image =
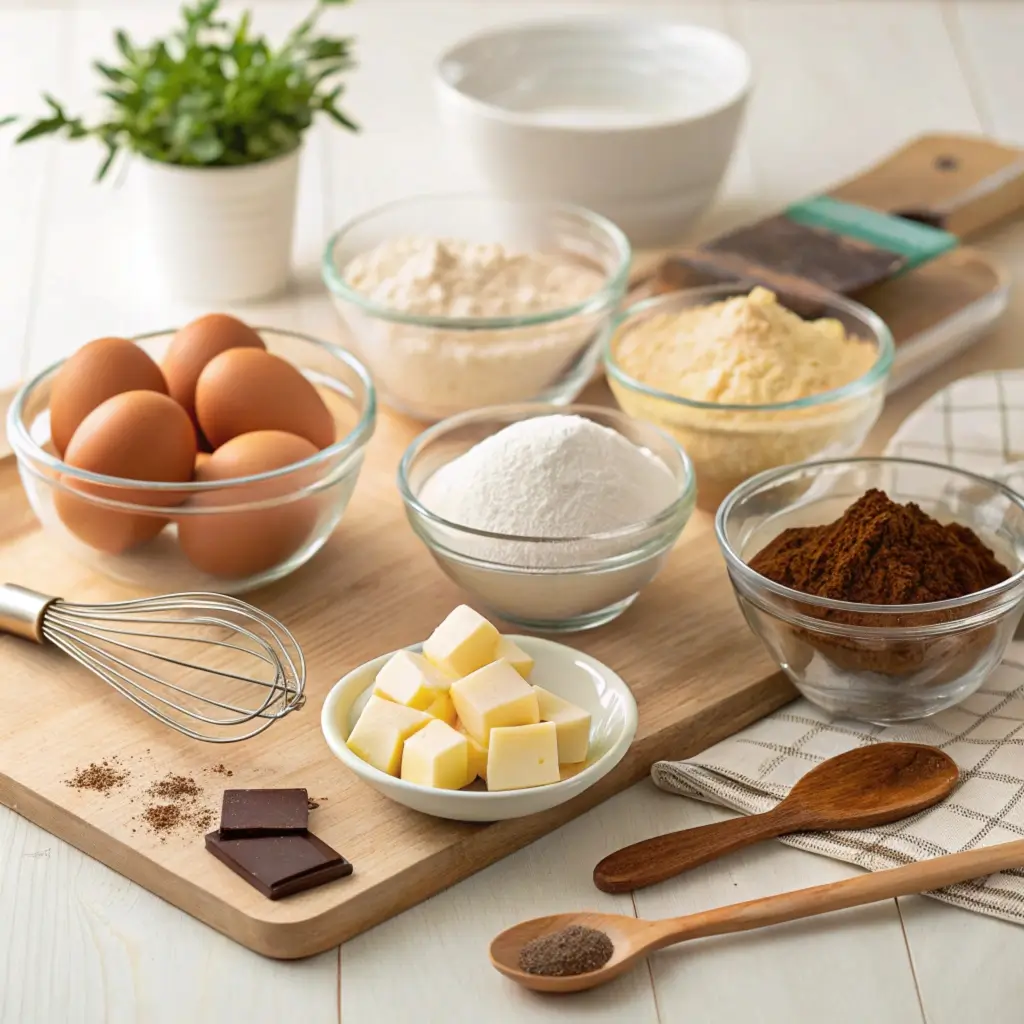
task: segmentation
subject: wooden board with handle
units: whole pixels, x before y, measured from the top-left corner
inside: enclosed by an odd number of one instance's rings
[[[827,191],[828,196],[887,213],[909,213],[969,241],[1006,225],[1024,212],[1024,150],[983,139],[953,134],[924,135],[872,167]],[[892,388],[901,387],[975,339],[979,327],[989,325],[1005,309],[1009,287],[1006,274],[995,259],[971,246],[959,246],[914,269],[850,293],[887,321],[897,346]],[[635,298],[733,278],[772,286],[802,313],[815,316],[824,291],[818,285],[760,267],[735,254],[710,252],[713,240],[701,247],[676,251],[648,265],[649,273],[635,277]],[[937,337],[946,332],[953,340]]]
[[[871,168],[828,190],[814,202],[839,201],[844,211],[890,215],[890,222],[911,230],[913,221],[943,230],[952,240],[973,238],[1019,216],[1024,209],[1024,150],[969,136],[931,135],[914,140]],[[735,280],[766,285],[793,302],[815,307],[835,292],[860,296],[913,275],[904,258],[889,250],[844,233],[857,228],[829,229],[793,221],[795,215],[784,211],[668,256],[658,272],[658,289],[676,289],[717,280]]]
[[[693,540],[682,539],[661,573],[625,615],[608,627],[567,640],[615,668],[633,689],[640,708],[640,727],[633,746],[619,768],[574,802],[538,816],[481,826],[435,820],[394,804],[361,783],[330,754],[319,732],[319,713],[325,694],[337,678],[367,659],[421,639],[463,596],[448,582],[408,527],[394,483],[395,465],[417,428],[383,414],[350,510],[329,544],[308,566],[251,598],[284,620],[302,644],[309,664],[308,705],[254,740],[224,747],[192,742],[160,726],[57,651],[2,637],[4,715],[0,721],[0,801],[192,915],[258,952],[281,959],[307,956],[332,946],[400,912],[547,832],[645,775],[653,759],[690,755],[789,701],[793,694],[739,615],[719,552],[702,522],[693,524]],[[205,851],[200,827],[157,835],[143,821],[148,787],[171,772],[191,777],[204,789],[196,805],[217,814],[223,787],[303,786],[320,806],[311,813],[310,828],[354,863],[354,876],[279,902],[267,901]],[[38,528],[24,497],[13,458],[0,459],[0,579],[82,601],[122,598],[131,593],[74,562]],[[76,770],[114,757],[130,778],[105,794],[67,785]]]

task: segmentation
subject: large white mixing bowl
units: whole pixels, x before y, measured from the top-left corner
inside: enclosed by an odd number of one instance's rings
[[[619,225],[638,247],[675,243],[712,200],[732,155],[751,82],[750,62],[744,50],[728,36],[705,28],[638,18],[598,19],[514,25],[465,39],[443,53],[436,68],[441,116],[456,146],[463,151],[492,189],[507,197],[568,200],[599,212]]]

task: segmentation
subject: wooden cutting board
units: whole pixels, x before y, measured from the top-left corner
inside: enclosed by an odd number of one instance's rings
[[[319,714],[324,697],[335,680],[367,659],[422,639],[461,597],[408,528],[394,482],[399,456],[418,428],[383,415],[351,506],[333,540],[307,567],[251,598],[291,626],[309,659],[308,705],[250,742],[220,747],[187,740],[160,726],[57,651],[1,637],[3,713],[0,719],[0,802],[254,951],[278,958],[300,958],[331,947],[415,904],[530,842],[646,775],[652,760],[689,755],[725,737],[791,699],[793,693],[745,625],[737,609],[720,555],[704,524],[694,523],[694,540],[682,539],[661,573],[625,615],[607,627],[566,641],[606,662],[630,684],[640,707],[640,725],[634,744],[619,768],[573,802],[540,815],[489,825],[470,825],[433,819],[396,805],[361,783],[330,754],[319,731]],[[204,850],[200,827],[156,836],[141,819],[148,787],[171,772],[192,777],[203,790],[196,807],[217,811],[223,787],[302,786],[321,805],[311,813],[310,828],[354,863],[354,876],[279,902],[267,901]],[[73,562],[38,528],[22,492],[13,458],[0,458],[0,578],[81,601],[123,598],[130,593]],[[67,785],[75,770],[114,756],[131,777],[106,795]]]
[[[908,215],[973,242],[1021,217],[1024,210],[1024,150],[981,138],[954,134],[931,134],[913,140],[887,158],[827,191],[826,196],[884,213]],[[847,290],[850,295],[876,312],[890,327],[897,347],[890,390],[898,389],[961,350],[1004,311],[1010,287],[1004,270],[990,255],[962,245],[908,271],[859,290]],[[712,251],[718,240],[711,239],[701,246],[649,258],[633,279],[633,298],[732,279],[766,284],[785,296],[788,288],[795,309],[806,301],[810,313],[823,293],[820,287],[794,277],[785,267],[800,261],[783,247],[774,253],[782,265],[760,270],[752,258]],[[780,218],[771,217],[743,230],[755,238],[762,232],[770,240],[770,226]],[[773,252],[772,245],[764,243],[765,253]]]

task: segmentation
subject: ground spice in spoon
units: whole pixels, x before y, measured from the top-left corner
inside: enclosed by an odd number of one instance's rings
[[[588,973],[604,966],[612,957],[614,950],[613,942],[605,932],[580,925],[571,925],[561,930],[530,941],[521,948],[519,959],[519,969],[531,974],[558,977],[572,976]]]

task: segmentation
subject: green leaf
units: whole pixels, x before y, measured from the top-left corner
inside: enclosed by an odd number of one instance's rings
[[[47,93],[43,93],[42,97],[44,101],[51,109],[54,113],[54,117],[64,120],[66,115],[62,107],[52,96]]]
[[[93,62],[93,67],[97,72],[105,77],[110,81],[119,84],[128,77],[126,73],[120,69],[109,66],[98,60]]]
[[[118,150],[115,144],[111,143],[107,143],[107,153],[98,170],[96,178],[97,182],[102,181],[108,172],[117,154]]]
[[[129,61],[133,63],[136,59],[136,55],[135,50],[128,36],[124,31],[119,29],[115,33],[115,40],[118,51]]]
[[[232,42],[232,47],[237,48],[243,45],[248,37],[251,21],[251,12],[247,10],[242,14],[235,30]]]
[[[359,133],[360,129],[358,125],[352,121],[333,105],[324,107],[324,110],[335,122],[353,132]]]
[[[15,122],[19,119],[17,115],[7,115],[0,118],[0,127],[2,127]]]
[[[190,141],[187,148],[189,155],[197,162],[203,164],[215,164],[223,154],[225,148],[222,142],[215,135],[207,135]]]
[[[39,120],[30,126],[14,139],[16,143],[22,143],[43,136],[58,133],[64,126],[64,120],[56,118]]]

